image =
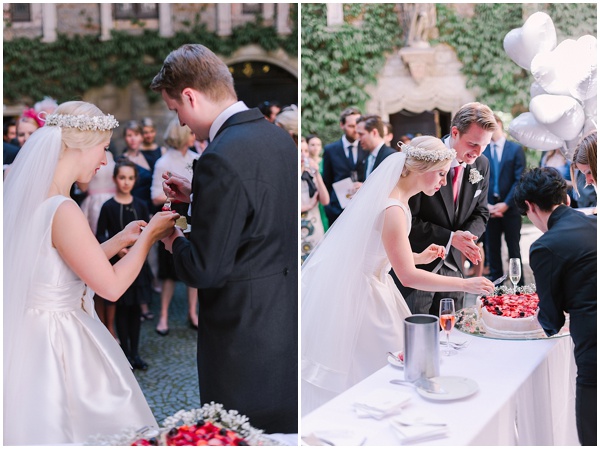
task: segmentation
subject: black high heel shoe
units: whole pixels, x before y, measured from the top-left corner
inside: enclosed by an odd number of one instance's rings
[[[188,323],[189,327],[195,330],[198,330],[198,325],[193,323],[193,322],[188,315]]]

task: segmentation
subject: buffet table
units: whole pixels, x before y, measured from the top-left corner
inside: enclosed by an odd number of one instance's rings
[[[361,443],[368,446],[383,445],[399,445],[400,441],[390,422],[391,416],[381,419],[359,418],[352,405],[357,399],[383,387],[391,397],[399,392],[412,394],[406,408],[441,417],[447,425],[447,436],[418,442],[418,444],[463,446],[468,445],[578,445],[575,417],[575,383],[576,371],[571,337],[521,341],[484,338],[466,334],[454,329],[451,335],[453,341],[469,340],[469,345],[455,356],[449,357],[441,356],[440,376],[462,376],[475,380],[479,387],[476,393],[468,397],[451,401],[432,400],[421,397],[413,387],[390,384],[390,379],[404,379],[403,368],[388,365],[301,419],[301,435],[305,436],[333,429],[346,429],[358,436]]]

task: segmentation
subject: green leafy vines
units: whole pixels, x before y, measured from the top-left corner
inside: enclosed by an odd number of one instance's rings
[[[186,43],[202,43],[219,55],[228,56],[241,47],[250,44],[257,44],[268,52],[281,48],[288,54],[297,54],[297,6],[293,4],[290,13],[293,25],[292,33],[288,36],[279,36],[274,26],[265,26],[260,16],[256,21],[234,29],[232,35],[226,38],[220,37],[200,24],[192,25],[189,30],[179,32],[169,38],[160,37],[156,30],[144,30],[141,35],[132,35],[126,32],[113,31],[111,40],[102,42],[95,36],[80,36],[70,37],[60,34],[54,43],[44,43],[39,39],[20,38],[4,42],[4,103],[25,102],[29,103],[49,95],[61,102],[82,97],[89,89],[111,83],[122,88],[137,79],[146,90],[150,100],[155,101],[160,97],[148,88],[153,76],[160,70],[164,59],[170,51]]]
[[[301,26],[302,94],[302,134],[317,133],[325,143],[339,138],[339,114],[345,107],[352,106],[363,108],[368,97],[364,89],[367,85],[376,81],[376,76],[383,65],[387,53],[400,45],[401,31],[393,4],[344,4],[345,23],[333,30],[327,27],[327,13],[325,4],[302,4]]]

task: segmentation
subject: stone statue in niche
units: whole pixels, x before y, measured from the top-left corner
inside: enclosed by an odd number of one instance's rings
[[[438,37],[438,32],[436,26],[437,17],[435,4],[425,3],[418,3],[414,4],[405,4],[403,9],[405,13],[410,14],[410,19],[409,32],[406,44],[410,47],[425,48],[429,47],[429,40]]]

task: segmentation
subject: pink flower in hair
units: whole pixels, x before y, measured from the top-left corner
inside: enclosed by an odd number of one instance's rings
[[[21,113],[21,118],[29,118],[34,120],[37,124],[40,127],[44,126],[44,121],[40,119],[37,112],[32,108],[31,108],[24,110],[22,114]]]

